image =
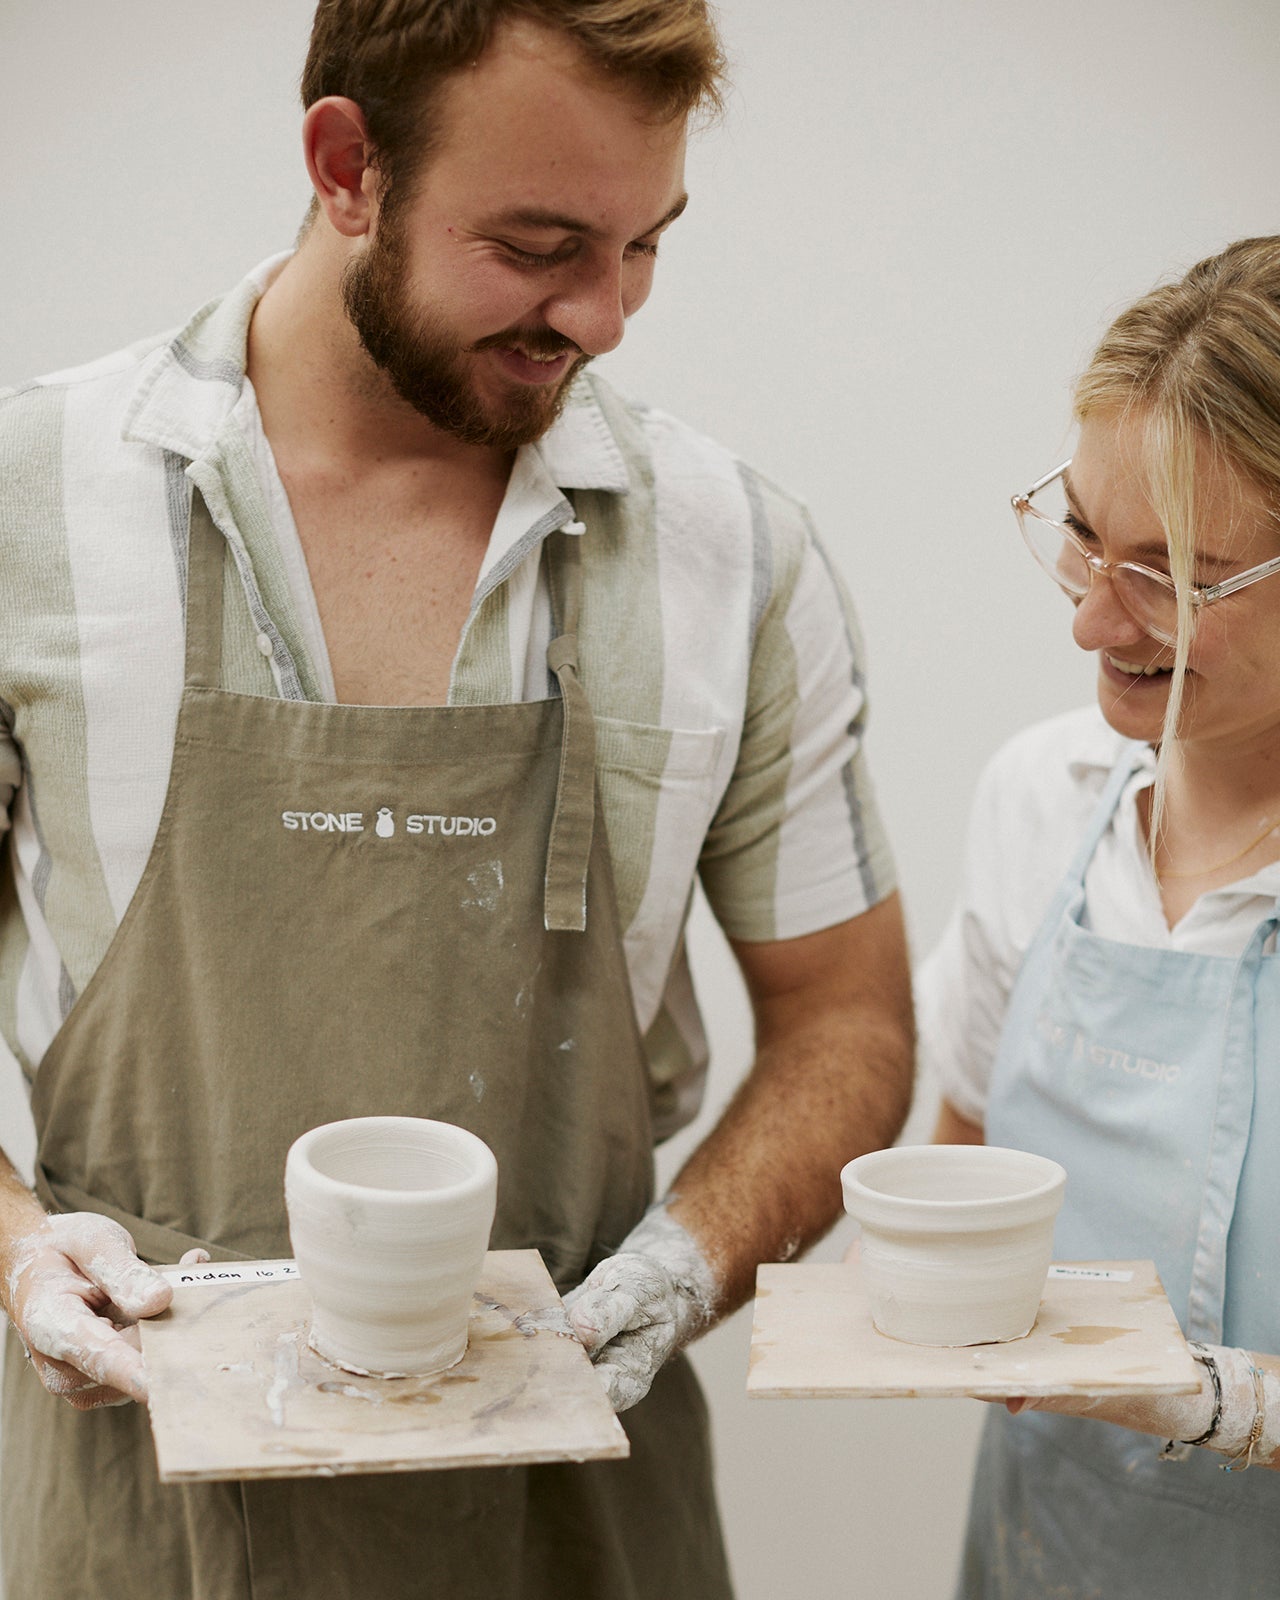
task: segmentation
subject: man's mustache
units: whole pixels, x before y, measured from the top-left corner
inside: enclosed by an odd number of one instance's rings
[[[581,355],[580,347],[552,329],[543,326],[527,329],[513,328],[481,339],[470,347],[475,353],[498,348],[510,349],[517,348],[528,354],[543,357],[553,357],[565,353]]]

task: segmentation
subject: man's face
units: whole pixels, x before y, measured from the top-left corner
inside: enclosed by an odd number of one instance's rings
[[[658,238],[683,207],[684,119],[656,122],[641,101],[592,70],[564,37],[531,23],[502,28],[484,57],[445,85],[433,151],[403,197],[394,194],[343,277],[344,306],[366,350],[400,395],[434,425],[467,443],[508,450],[538,438],[555,420],[575,373],[591,358],[617,347],[627,318],[649,296]]]

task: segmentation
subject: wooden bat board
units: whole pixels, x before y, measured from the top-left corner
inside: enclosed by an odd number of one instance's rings
[[[1115,1261],[1061,1264],[1051,1269],[1035,1325],[1024,1338],[1008,1342],[946,1349],[891,1340],[875,1330],[857,1261],[828,1264],[770,1264],[759,1267],[747,1388],[752,1398],[970,1396],[984,1399],[1060,1395],[1099,1396],[1126,1393],[1190,1393],[1199,1388],[1199,1372],[1151,1261]]]
[[[150,1388],[150,1413],[161,1482],[320,1476],[627,1457],[629,1442],[581,1345],[571,1332],[561,1302],[537,1250],[489,1252],[474,1301],[467,1354],[457,1366],[433,1377],[393,1379],[355,1376],[322,1360],[307,1344],[311,1303],[298,1277],[253,1281],[255,1268],[280,1269],[283,1263],[248,1263],[192,1269],[206,1281],[178,1282],[169,1311],[140,1325]]]

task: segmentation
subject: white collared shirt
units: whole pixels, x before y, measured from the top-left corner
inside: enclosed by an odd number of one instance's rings
[[[1011,991],[1026,953],[1071,862],[1124,742],[1105,722],[1096,706],[1039,723],[1014,737],[992,759],[979,780],[971,812],[961,893],[940,941],[916,973],[916,991],[921,1065],[958,1112],[976,1122],[983,1122],[987,1089]],[[1167,926],[1139,817],[1138,796],[1154,782],[1155,758],[1150,752],[1134,771],[1086,872],[1086,924],[1101,937],[1132,944],[1222,956],[1238,956],[1280,898],[1280,862],[1201,896],[1173,928]]]

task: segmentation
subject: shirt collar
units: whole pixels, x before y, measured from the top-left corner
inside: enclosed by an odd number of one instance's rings
[[[1079,781],[1094,771],[1111,772],[1126,745],[1131,746],[1133,767],[1129,788],[1138,789],[1153,781],[1155,770],[1155,751],[1148,745],[1142,746],[1118,733],[1105,721],[1099,708],[1095,704],[1087,721],[1080,730],[1078,739],[1074,739],[1068,763],[1072,776]]]
[[[288,252],[266,259],[228,294],[202,307],[181,331],[157,348],[143,364],[143,372],[125,418],[124,437],[129,441],[155,446],[195,461],[213,444],[240,397],[245,381],[248,329],[257,301],[288,258]],[[527,463],[521,478],[545,477],[562,489],[595,489],[626,494],[630,483],[627,464],[600,397],[600,379],[583,374],[574,385],[563,412],[544,437],[525,450],[537,453],[539,463]]]
[[[195,461],[211,448],[240,397],[246,374],[248,329],[257,300],[288,257],[287,253],[269,258],[226,295],[203,306],[176,335],[158,347],[144,363],[142,375],[126,414],[123,431],[125,440],[163,449]]]
[[[628,492],[630,485],[629,471],[620,445],[602,404],[603,382],[597,376],[584,373],[575,382],[562,413],[546,434],[531,447],[538,454],[547,475],[554,483],[565,489],[596,489],[619,494]]]

